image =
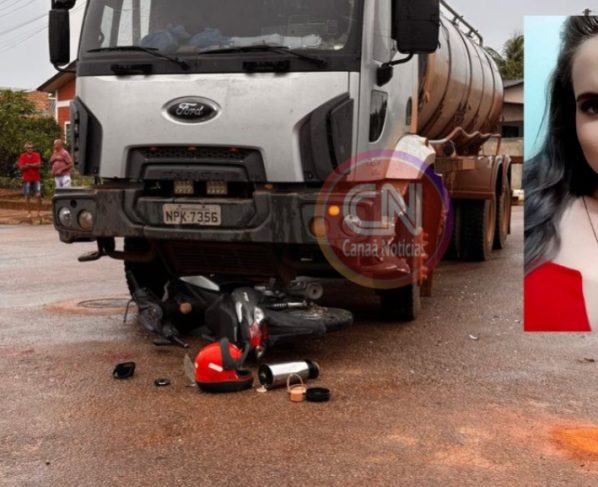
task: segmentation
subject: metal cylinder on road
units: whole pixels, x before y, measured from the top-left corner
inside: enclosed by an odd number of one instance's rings
[[[303,360],[305,361],[290,362],[274,364],[262,364],[259,369],[258,374],[259,380],[262,385],[268,389],[287,385],[287,379],[291,376],[298,376],[305,380],[318,378],[320,371],[318,364],[309,360]]]

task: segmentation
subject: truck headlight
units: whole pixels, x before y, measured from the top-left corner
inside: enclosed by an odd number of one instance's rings
[[[79,226],[85,231],[91,231],[93,228],[94,221],[94,217],[92,213],[86,210],[84,210],[79,213],[78,220]]]
[[[73,218],[72,211],[68,208],[64,207],[59,210],[58,217],[60,224],[65,227],[71,227],[73,223]]]

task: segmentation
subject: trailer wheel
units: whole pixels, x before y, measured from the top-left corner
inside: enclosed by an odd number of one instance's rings
[[[157,259],[151,262],[144,263],[125,261],[124,263],[125,273],[130,272],[132,273],[139,286],[149,288],[157,297],[161,298],[164,293],[164,287],[169,278],[166,269],[160,260]],[[144,251],[149,250],[149,245],[147,241],[142,239],[124,238],[124,251]],[[128,288],[132,296],[135,288],[134,284],[127,274],[125,274]]]
[[[388,320],[406,322],[415,320],[419,314],[421,307],[421,293],[419,284],[411,284],[400,288],[387,290],[382,290],[378,291],[380,298],[381,309],[383,318]]]
[[[494,249],[501,249],[505,248],[506,243],[510,228],[511,216],[511,190],[509,181],[507,181],[505,189],[502,193],[498,201],[497,209],[496,226],[494,242]]]
[[[484,261],[488,259],[493,248],[495,236],[496,224],[496,203],[495,198],[490,200],[471,200],[463,201],[461,209],[462,225],[462,256],[464,260],[475,261]]]

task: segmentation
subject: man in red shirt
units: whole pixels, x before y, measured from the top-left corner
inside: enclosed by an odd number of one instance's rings
[[[26,200],[28,215],[28,219],[32,219],[30,208],[30,196],[34,194],[38,202],[38,212],[37,216],[41,224],[41,181],[40,170],[42,161],[39,153],[33,150],[33,143],[27,142],[24,147],[26,151],[20,155],[17,165],[22,174],[23,184],[23,190]]]

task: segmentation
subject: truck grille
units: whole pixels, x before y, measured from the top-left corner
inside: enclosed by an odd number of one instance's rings
[[[231,182],[266,182],[266,176],[264,162],[260,151],[246,148],[183,146],[158,146],[154,147],[140,147],[131,149],[128,154],[127,173],[127,178],[134,179],[158,180],[226,181]]]
[[[143,158],[147,160],[166,159],[174,161],[183,160],[207,160],[232,161],[243,161],[257,151],[249,149],[214,147],[147,147],[143,148],[134,149],[133,152],[138,152]]]

